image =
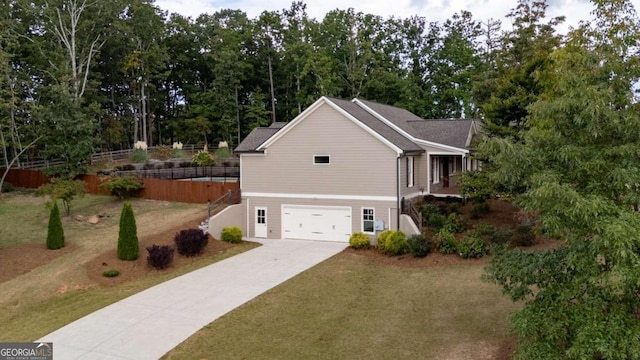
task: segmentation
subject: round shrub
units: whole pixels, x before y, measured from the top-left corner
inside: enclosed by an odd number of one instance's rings
[[[463,236],[458,244],[457,250],[460,257],[465,258],[478,258],[484,256],[487,250],[486,246],[481,237],[477,233],[473,231],[469,231]]]
[[[354,248],[355,249],[364,249],[369,248],[370,244],[370,240],[369,236],[361,232],[357,232],[359,233],[353,233],[350,238],[349,241],[350,247]]]
[[[385,240],[385,253],[389,255],[400,255],[406,253],[408,250],[408,245],[407,241],[406,236],[402,231],[395,231]]]
[[[523,222],[517,226],[514,235],[513,233],[512,244],[514,246],[524,246],[522,247],[530,246],[534,244],[536,240],[536,236],[533,230],[533,226],[531,224]]]
[[[132,154],[130,159],[132,163],[145,163],[149,160],[149,156],[146,150],[142,149],[135,149]]]
[[[191,257],[200,254],[208,243],[208,234],[199,229],[187,229],[181,231],[175,235],[174,239],[178,253],[184,256]]]
[[[234,226],[232,227],[226,227],[222,229],[221,238],[221,240],[226,242],[233,243],[240,243],[242,239],[242,230],[238,227]]]
[[[453,234],[445,229],[441,229],[435,236],[435,244],[438,251],[443,254],[454,254],[457,250],[457,246],[454,234]]]
[[[119,225],[119,232],[117,252],[118,258],[122,260],[126,260],[130,261],[138,259],[139,246],[137,234],[137,227],[132,207],[128,202],[124,202]]]
[[[423,235],[416,235],[411,235],[407,241],[409,251],[413,256],[417,258],[421,258],[427,256],[431,249],[431,241],[427,236]]]
[[[386,242],[388,238],[394,231],[390,230],[384,230],[384,231],[377,235],[377,247],[379,251],[384,253],[385,252],[385,248]]]
[[[63,227],[61,222],[60,213],[59,209],[57,205],[57,201],[54,200],[51,210],[49,219],[47,236],[46,243],[47,249],[55,250],[64,247],[64,232]]]
[[[104,271],[102,275],[105,277],[115,277],[119,275],[119,271],[117,270],[106,270],[108,271]]]
[[[208,166],[213,165],[214,161],[214,158],[212,154],[205,150],[200,151],[194,155],[193,159],[193,163],[197,166]]]
[[[490,212],[490,208],[488,203],[484,201],[483,202],[477,203],[474,204],[470,212],[470,215],[472,219],[477,219],[482,217]]]
[[[147,263],[151,266],[159,270],[167,268],[173,260],[174,249],[169,246],[165,245],[164,246],[152,245],[151,247],[147,247],[146,249],[148,253],[147,259]]]
[[[465,230],[467,225],[465,219],[461,216],[456,213],[452,213],[448,215],[442,228],[443,228],[452,233],[459,233]]]

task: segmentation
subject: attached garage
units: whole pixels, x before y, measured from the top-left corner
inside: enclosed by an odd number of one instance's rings
[[[348,242],[352,231],[352,211],[350,207],[326,207],[295,205],[282,205],[282,234],[284,238],[291,239],[316,240],[343,242]]]

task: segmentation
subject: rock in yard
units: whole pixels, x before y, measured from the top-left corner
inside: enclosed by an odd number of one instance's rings
[[[80,215],[76,215],[75,218],[75,220],[81,222],[85,220],[84,216]]]
[[[91,224],[98,224],[100,221],[100,219],[98,215],[93,215],[87,219],[87,222]]]

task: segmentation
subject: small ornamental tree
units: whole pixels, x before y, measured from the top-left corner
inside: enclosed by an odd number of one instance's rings
[[[51,209],[49,221],[48,226],[48,230],[46,244],[47,248],[52,250],[59,249],[64,247],[64,233],[61,221],[59,209],[57,205],[57,201],[53,201],[53,205]]]
[[[124,202],[120,219],[119,228],[118,246],[117,250],[118,258],[122,260],[135,260],[138,258],[139,248],[137,233],[137,228],[132,207],[128,202]]]

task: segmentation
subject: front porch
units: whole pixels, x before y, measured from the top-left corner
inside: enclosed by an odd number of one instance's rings
[[[458,180],[461,174],[469,168],[468,159],[467,154],[429,154],[429,186],[428,193],[434,196],[442,197],[451,196],[461,197],[460,187],[458,185]]]

